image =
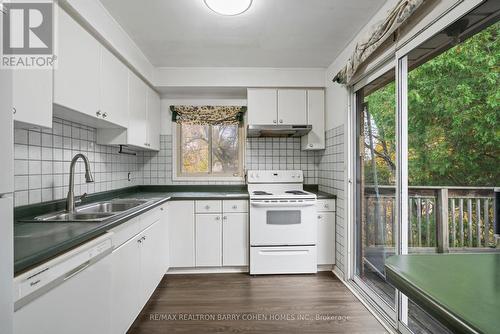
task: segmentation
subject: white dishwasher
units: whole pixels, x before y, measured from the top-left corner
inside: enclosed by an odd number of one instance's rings
[[[14,334],[33,334],[37,333],[66,334],[110,333],[110,323],[111,259],[110,254],[112,250],[111,232],[103,235],[16,277],[14,281],[14,297],[15,301]]]

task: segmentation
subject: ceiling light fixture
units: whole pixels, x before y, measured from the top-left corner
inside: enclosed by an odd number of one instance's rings
[[[252,4],[252,0],[204,0],[205,4],[213,11],[219,14],[229,16],[233,16],[241,14],[248,10]]]

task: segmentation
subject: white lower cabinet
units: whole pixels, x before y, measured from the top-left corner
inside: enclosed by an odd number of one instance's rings
[[[169,203],[168,213],[169,217],[168,219],[169,223],[168,225],[170,253],[170,267],[195,267],[195,224],[194,201],[173,201]]]
[[[222,219],[220,214],[196,214],[196,267],[215,267],[222,266]]]
[[[163,208],[157,209],[162,211],[161,215],[154,209],[134,220],[131,224],[148,227],[133,236],[113,251],[112,256],[111,314],[111,334],[125,334],[149,299],[166,272],[166,257],[168,253],[166,249],[167,231],[167,215]],[[117,230],[127,230],[132,231],[131,226],[120,228],[120,225]]]
[[[223,242],[223,255],[222,257],[223,261],[222,266],[244,266],[248,265],[249,256],[248,252],[249,242],[249,236],[248,213],[225,213],[223,217],[223,234],[222,238]]]
[[[334,262],[335,233],[335,212],[318,212],[318,228],[317,251],[317,262],[319,265],[328,264],[333,264]]]
[[[328,265],[335,264],[335,226],[336,222],[335,211],[335,199],[327,199],[325,200],[318,200],[316,207],[317,207],[318,234],[317,243],[317,265]]]
[[[141,261],[140,244],[137,238],[132,238],[113,252],[112,255],[113,268],[112,273],[112,294],[111,321],[112,333],[125,333],[136,318],[140,306],[139,289],[141,282],[141,275],[140,271]]]
[[[195,233],[196,237],[196,267],[243,266],[248,265],[249,234],[248,221],[248,201],[244,200],[230,200],[226,201],[212,200],[207,201],[196,201],[195,205],[196,211],[196,229]]]
[[[141,303],[140,307],[141,309],[148,300],[165,274],[165,266],[163,262],[163,246],[165,242],[166,234],[166,224],[162,224],[162,221],[156,221],[142,233],[141,250],[141,267],[140,265],[141,283],[142,288],[139,296]]]

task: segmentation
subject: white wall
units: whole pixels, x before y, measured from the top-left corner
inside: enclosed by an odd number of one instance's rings
[[[154,79],[155,86],[160,87],[324,87],[325,68],[167,68],[156,68]]]

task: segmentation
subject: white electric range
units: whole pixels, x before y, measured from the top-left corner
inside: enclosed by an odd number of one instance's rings
[[[247,175],[247,181],[250,200],[250,275],[267,274],[317,273],[317,263],[316,246],[317,240],[316,195],[303,190],[303,172],[299,170],[248,170]]]

